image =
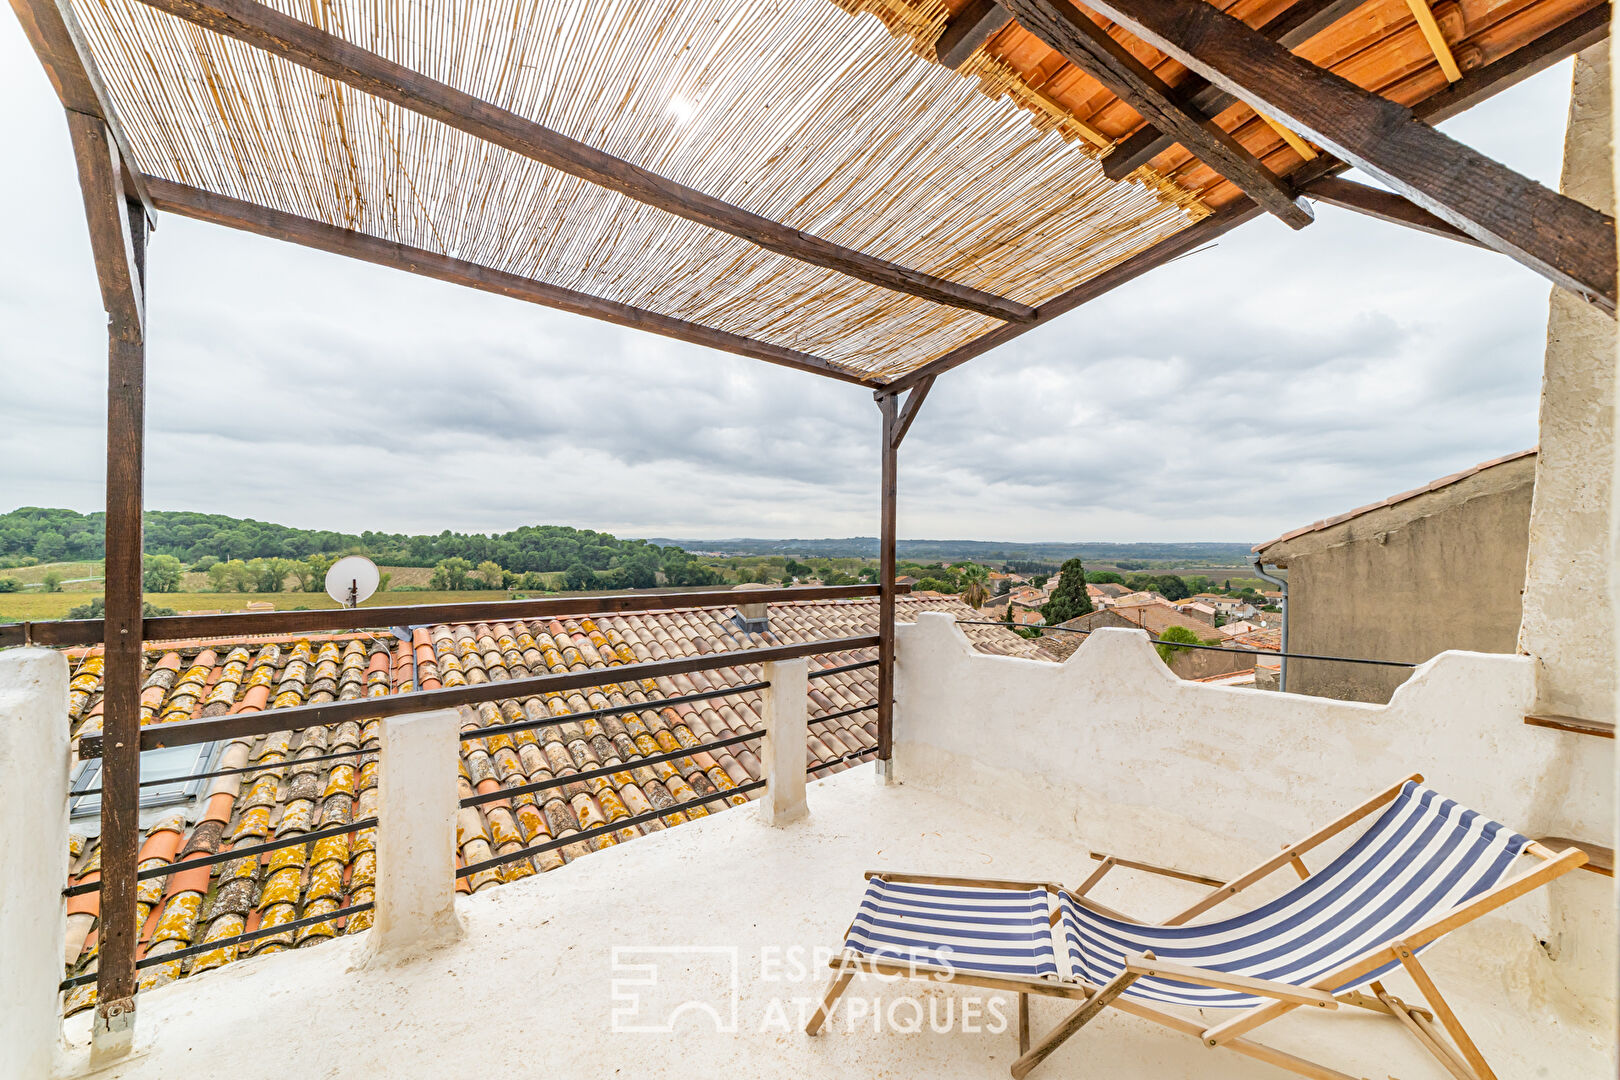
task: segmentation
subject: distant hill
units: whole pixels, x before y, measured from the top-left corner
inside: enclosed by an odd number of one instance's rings
[[[1242,542],[1202,542],[1180,543],[1156,542],[1123,543],[1109,542],[1032,542],[965,540],[900,539],[897,543],[897,557],[919,561],[962,559],[1059,562],[1072,556],[1094,561],[1212,561],[1239,565],[1246,560],[1252,544]],[[688,551],[737,556],[795,555],[835,558],[878,557],[879,540],[873,536],[817,539],[763,539],[745,538],[718,540],[651,538],[649,544],[678,547]]]

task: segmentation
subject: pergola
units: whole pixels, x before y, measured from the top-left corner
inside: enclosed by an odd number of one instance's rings
[[[97,1031],[127,1027],[133,1015],[142,642],[184,621],[191,633],[371,626],[363,613],[303,612],[143,621],[141,586],[147,233],[162,212],[185,215],[864,386],[878,401],[882,428],[879,759],[888,760],[892,725],[897,453],[936,377],[1266,212],[1305,228],[1315,199],[1505,254],[1613,314],[1616,305],[1614,221],[1461,145],[1430,126],[1606,37],[1611,5],[1584,0],[1091,0],[792,0],[750,6],[698,0],[400,2],[396,0],[10,0],[66,110],[109,328],[106,619],[32,640],[105,642],[102,936]],[[1379,179],[1388,191],[1339,178],[1352,165]]]

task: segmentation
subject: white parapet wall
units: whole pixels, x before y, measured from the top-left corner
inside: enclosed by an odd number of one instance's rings
[[[48,1077],[59,1040],[59,996],[55,986],[62,976],[65,906],[61,891],[68,869],[67,789],[69,753],[66,721],[68,674],[65,658],[50,650],[25,648],[0,652],[0,1077]]]
[[[979,654],[946,613],[925,613],[898,628],[894,760],[899,781],[946,792],[974,808],[1012,818],[1033,830],[1075,837],[1075,881],[1086,873],[1090,848],[1228,879],[1408,774],[1421,773],[1432,787],[1533,837],[1564,836],[1614,845],[1613,742],[1524,725],[1523,717],[1536,692],[1533,660],[1519,656],[1448,652],[1419,667],[1386,706],[1186,682],[1171,673],[1139,630],[1095,631],[1064,664]],[[1615,956],[1612,880],[1583,870],[1508,908],[1496,928],[1468,935],[1480,947],[1477,961],[1533,1005],[1558,996],[1564,1009],[1613,1013]]]

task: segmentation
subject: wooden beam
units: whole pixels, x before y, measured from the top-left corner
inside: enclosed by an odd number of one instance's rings
[[[119,154],[109,128],[103,119],[68,109],[66,115],[81,188],[95,266],[111,336],[139,344],[144,340],[144,295],[138,259],[144,246],[145,211],[143,206],[141,229],[133,232],[125,211],[126,196]]]
[[[907,395],[904,403],[900,410],[893,436],[893,448],[898,449],[935,381],[931,378],[927,378],[916,384]]]
[[[1542,837],[1538,842],[1548,848],[1559,851],[1573,847],[1586,852],[1587,860],[1583,868],[1594,873],[1613,878],[1615,865],[1613,848],[1591,842],[1564,837]]]
[[[1315,181],[1301,189],[1308,197],[1381,220],[1434,235],[1484,248],[1478,240],[1398,195],[1367,185],[1334,176],[1328,176]]]
[[[1259,216],[1260,210],[1250,199],[1243,198],[1175,234],[1164,239],[1039,306],[1035,321],[1026,325],[1000,327],[971,340],[889,382],[884,389],[900,392],[960,365],[1017,338],[1029,329],[1049,323],[1060,316],[1149,271],[1202,247],[1237,226]]]
[[[1297,48],[1367,1],[1365,0],[1297,0],[1258,28],[1258,32],[1290,49]],[[1174,137],[1162,133],[1148,123],[1117,144],[1112,152],[1103,159],[1104,174],[1115,180],[1122,179],[1175,144]],[[1205,115],[1213,117],[1228,108],[1236,99],[1195,73],[1190,73],[1175,89],[1179,98]]]
[[[953,69],[958,68],[992,36],[1013,19],[1011,13],[994,0],[971,0],[948,22],[935,44],[936,54],[940,63]]]
[[[126,166],[125,180],[129,190],[141,201],[150,225],[156,217],[149,195],[141,181],[132,148],[111,104],[85,36],[70,7],[52,0],[11,0],[11,5],[63,106],[67,111],[103,121]]]
[[[1409,109],[1363,89],[1265,39],[1247,25],[1207,3],[1183,3],[1178,0],[1090,0],[1094,8],[1251,106],[1268,112],[1430,212],[1613,314],[1616,306],[1615,220],[1584,204],[1547,189],[1419,121]],[[1024,6],[1038,0],[1008,0]]]
[[[1081,70],[1086,72],[1155,125],[1170,134],[1198,158],[1238,186],[1260,206],[1294,228],[1302,228],[1312,221],[1315,214],[1307,202],[1294,194],[1290,185],[1274,174],[1221,127],[1207,117],[1184,106],[1166,84],[1084,12],[1067,0],[1003,0],[1022,26]]]
[[[101,896],[95,1037],[125,1048],[133,1025],[137,936],[137,858],[139,841],[140,697],[142,684],[144,411],[145,352],[140,318],[126,310],[140,307],[145,268],[146,210],[137,202],[125,202],[113,160],[112,138],[101,120],[69,112],[77,154],[83,143],[101,143],[96,188],[86,182],[84,192],[94,234],[109,213],[125,220],[117,236],[94,245],[103,293],[120,286],[131,289],[116,305],[109,324],[106,484],[103,738],[104,742],[101,807]],[[90,138],[92,126],[99,130],[99,138]],[[81,181],[87,180],[81,159]]]
[[[1537,726],[1600,738],[1612,739],[1616,737],[1615,723],[1554,714],[1524,715],[1524,724]]]
[[[893,393],[879,393],[876,399],[881,412],[880,547],[879,657],[877,701],[877,756],[880,762],[879,769],[887,769],[892,758],[893,736],[894,678],[896,602],[896,566],[898,415],[898,396]]]
[[[872,378],[820,357],[483,266],[169,181],[155,176],[146,178],[155,205],[161,210],[492,293],[860,385],[877,385]]]
[[[252,0],[142,0],[150,6],[244,43],[578,178],[780,254],[902,293],[1014,322],[1033,318],[1032,307],[886,261],[801,231],[656,174],[444,84]]]
[[[1463,112],[1489,97],[1561,62],[1608,37],[1612,19],[1612,5],[1606,2],[1598,3],[1531,42],[1487,65],[1465,74],[1462,79],[1414,106],[1413,113],[1430,124],[1437,124]]]

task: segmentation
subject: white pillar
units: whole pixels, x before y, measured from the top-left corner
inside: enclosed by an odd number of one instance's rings
[[[460,938],[462,928],[455,911],[456,814],[459,808],[459,716],[455,710],[446,709],[383,719],[378,789],[376,912],[362,964],[396,963]]]
[[[763,664],[764,680],[772,684],[763,694],[764,725],[765,731],[761,756],[766,784],[760,804],[760,815],[769,826],[785,826],[806,816],[807,732],[807,661],[801,658]]]
[[[65,902],[61,894],[68,874],[68,830],[67,797],[69,757],[67,708],[68,672],[64,656],[46,649],[24,648],[0,652],[0,883],[0,1021],[0,1077],[45,1077],[51,1075],[54,1052],[60,1040],[59,983],[64,974]]]
[[[1531,517],[1520,648],[1539,660],[1536,713],[1614,722],[1616,625],[1612,607],[1615,589],[1610,566],[1611,518],[1614,490],[1616,321],[1571,293],[1555,287],[1551,296],[1540,417],[1539,452]],[[1610,215],[1615,211],[1609,46],[1605,41],[1576,58],[1560,188],[1566,194]]]

